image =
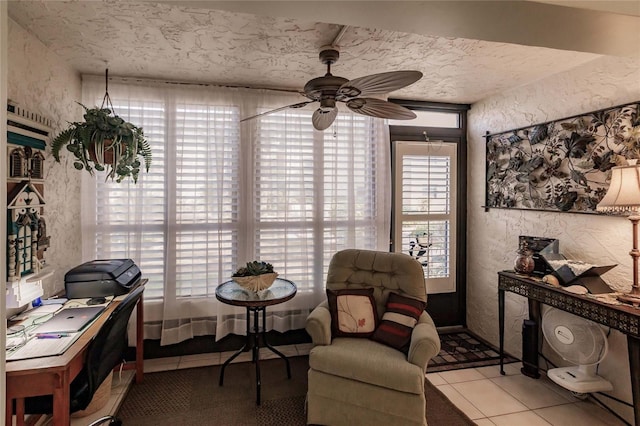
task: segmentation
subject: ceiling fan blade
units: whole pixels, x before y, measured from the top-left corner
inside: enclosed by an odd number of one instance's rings
[[[397,71],[375,74],[354,79],[345,83],[339,88],[336,96],[348,99],[358,96],[367,96],[385,94],[402,88],[412,84],[422,78],[423,74],[418,71],[404,70],[406,71]]]
[[[314,101],[304,101],[306,102],[302,102],[290,105],[285,106],[275,109],[269,111],[245,118],[240,120],[240,122],[242,122],[250,120],[277,112],[287,109],[292,108],[292,109],[299,108],[303,107],[311,103],[316,102]]]
[[[316,130],[322,131],[326,129],[332,125],[337,115],[338,111],[339,110],[335,107],[329,110],[319,108],[313,113],[312,120],[313,125]]]
[[[386,101],[373,98],[356,98],[346,102],[347,107],[352,111],[361,114],[381,118],[404,120],[416,118],[416,114],[412,111],[399,105]]]

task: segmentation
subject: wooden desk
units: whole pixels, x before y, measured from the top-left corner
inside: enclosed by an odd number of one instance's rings
[[[521,275],[508,271],[498,272],[499,278],[498,290],[499,312],[499,329],[500,373],[504,376],[503,364],[504,342],[504,295],[506,290],[528,298],[530,319],[537,323],[539,336],[541,326],[540,303],[548,305],[618,330],[627,336],[634,415],[636,425],[640,426],[640,310],[629,305],[613,305],[602,302],[587,296],[572,294],[562,289],[545,284],[541,280]]]
[[[105,310],[91,326],[85,330],[75,343],[61,355],[56,356],[6,362],[6,425],[12,425],[12,414],[13,400],[16,399],[16,414],[18,426],[24,425],[24,398],[33,396],[46,395],[53,395],[53,425],[58,426],[68,425],[70,421],[70,384],[83,368],[86,352],[89,344],[113,310],[119,305],[117,301],[109,304]],[[143,296],[142,294],[136,306],[136,358],[135,363],[125,365],[125,369],[136,369],[136,383],[140,383],[143,378]],[[148,279],[142,279],[138,285],[145,285]]]

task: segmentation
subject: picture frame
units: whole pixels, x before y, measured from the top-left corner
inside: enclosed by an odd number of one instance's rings
[[[582,213],[596,213],[596,206],[607,192],[612,167],[626,164],[627,159],[640,158],[640,101],[495,134],[486,133],[486,188],[485,209],[496,208]]]

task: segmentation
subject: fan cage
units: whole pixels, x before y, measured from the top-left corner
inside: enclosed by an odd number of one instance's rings
[[[591,321],[554,308],[550,308],[543,314],[542,327],[543,335],[551,347],[565,360],[574,364],[584,366],[595,365],[602,361],[608,350],[608,343],[606,335],[601,326]]]

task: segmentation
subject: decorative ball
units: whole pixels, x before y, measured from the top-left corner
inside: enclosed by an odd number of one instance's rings
[[[545,275],[542,279],[542,281],[546,283],[555,287],[560,287],[560,284],[558,278],[553,275]]]

